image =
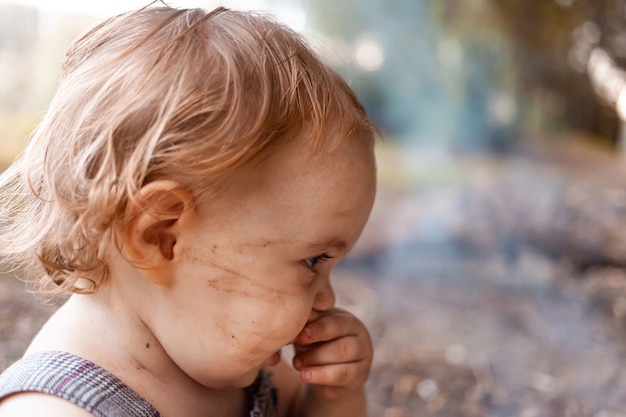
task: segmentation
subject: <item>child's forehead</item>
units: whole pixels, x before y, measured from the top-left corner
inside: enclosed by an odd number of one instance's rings
[[[231,238],[245,229],[245,242],[265,242],[270,239],[276,246],[280,242],[287,247],[294,246],[308,253],[328,250],[332,248],[334,252],[343,253],[349,248],[362,229],[371,208],[375,192],[375,172],[370,148],[362,142],[353,142],[349,148],[355,147],[361,150],[356,152],[346,148],[344,158],[330,158],[322,153],[307,155],[295,152],[299,145],[293,142],[263,161],[262,165],[244,167],[233,174],[221,188],[221,193],[200,202],[200,222],[217,222],[232,228]]]
[[[277,171],[292,170],[294,175],[305,173],[307,169],[311,168],[320,175],[337,163],[344,165],[356,163],[359,158],[350,158],[349,155],[360,154],[362,159],[367,159],[366,154],[370,153],[373,142],[367,134],[353,135],[344,131],[340,126],[330,126],[322,132],[305,131],[295,136],[271,145],[264,149],[255,160],[250,163],[250,171],[257,171],[262,174]],[[322,135],[321,139],[315,136]]]
[[[289,193],[297,191],[302,187],[326,188],[335,186],[337,182],[360,181],[360,177],[355,177],[354,172],[370,173],[374,176],[375,171],[372,141],[368,138],[356,137],[316,146],[307,135],[299,135],[267,147],[257,157],[226,175],[215,190],[223,196],[242,197],[264,196],[269,193],[274,193],[276,198],[289,197]]]

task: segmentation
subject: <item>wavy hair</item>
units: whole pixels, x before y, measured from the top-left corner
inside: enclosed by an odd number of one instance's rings
[[[126,208],[141,187],[155,178],[176,178],[196,195],[206,191],[222,176],[247,163],[268,146],[291,135],[306,132],[316,148],[326,144],[338,135],[328,135],[329,125],[340,126],[343,138],[358,136],[374,137],[375,127],[346,83],[314,54],[299,35],[267,15],[218,8],[210,12],[199,9],[177,9],[165,6],[151,6],[103,20],[75,41],[66,53],[57,91],[44,118],[32,134],[23,155],[0,176],[0,258],[3,264],[25,269],[30,276],[38,279],[40,290],[52,294],[95,292],[107,279],[107,249],[115,240],[115,224],[123,224]]]

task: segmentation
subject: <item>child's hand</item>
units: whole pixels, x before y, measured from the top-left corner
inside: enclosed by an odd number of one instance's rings
[[[349,312],[338,308],[322,312],[314,312],[309,322],[297,337],[294,344],[295,350],[293,365],[300,373],[300,377],[322,398],[330,400],[340,397],[347,391],[360,390],[364,385],[368,377],[373,355],[373,350],[371,341],[368,331],[362,322]]]

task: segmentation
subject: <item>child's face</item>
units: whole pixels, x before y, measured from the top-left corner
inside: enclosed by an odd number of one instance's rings
[[[332,151],[308,151],[299,138],[269,152],[259,163],[238,170],[218,193],[199,202],[195,222],[177,241],[174,263],[174,285],[164,290],[160,311],[153,329],[169,355],[186,373],[207,386],[224,385],[243,386],[251,382],[261,367],[271,364],[282,347],[292,342],[305,325],[313,311],[331,309],[336,301],[329,280],[330,269],[353,245],[363,229],[372,207],[375,191],[375,170],[373,152],[369,144],[358,138]]]

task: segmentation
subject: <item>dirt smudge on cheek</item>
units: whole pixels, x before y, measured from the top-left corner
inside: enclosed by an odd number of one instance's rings
[[[187,255],[187,261],[195,265],[199,268],[206,267],[206,274],[210,277],[205,280],[209,287],[217,291],[228,293],[239,293],[246,296],[251,296],[252,292],[249,288],[258,286],[251,277],[232,266],[237,263],[214,254],[217,249],[217,245],[213,245],[209,254],[202,253],[195,251]]]
[[[242,262],[236,257],[221,256],[217,252],[219,246],[213,245],[208,254],[204,251],[196,250],[187,255],[187,261],[199,267],[206,266],[207,283],[210,288],[228,294],[236,293],[246,297],[255,298],[263,298],[273,305],[278,306],[283,305],[285,297],[294,296],[291,292],[276,285],[276,282],[270,274],[252,270],[244,271],[236,266]],[[274,245],[274,241],[268,239],[257,244],[264,247]],[[241,248],[237,250],[233,249],[231,253],[241,253]]]
[[[230,278],[226,277],[207,279],[208,286],[217,291],[229,294],[237,293],[243,296],[249,297],[253,296],[252,291],[242,288],[237,284],[232,282]]]

